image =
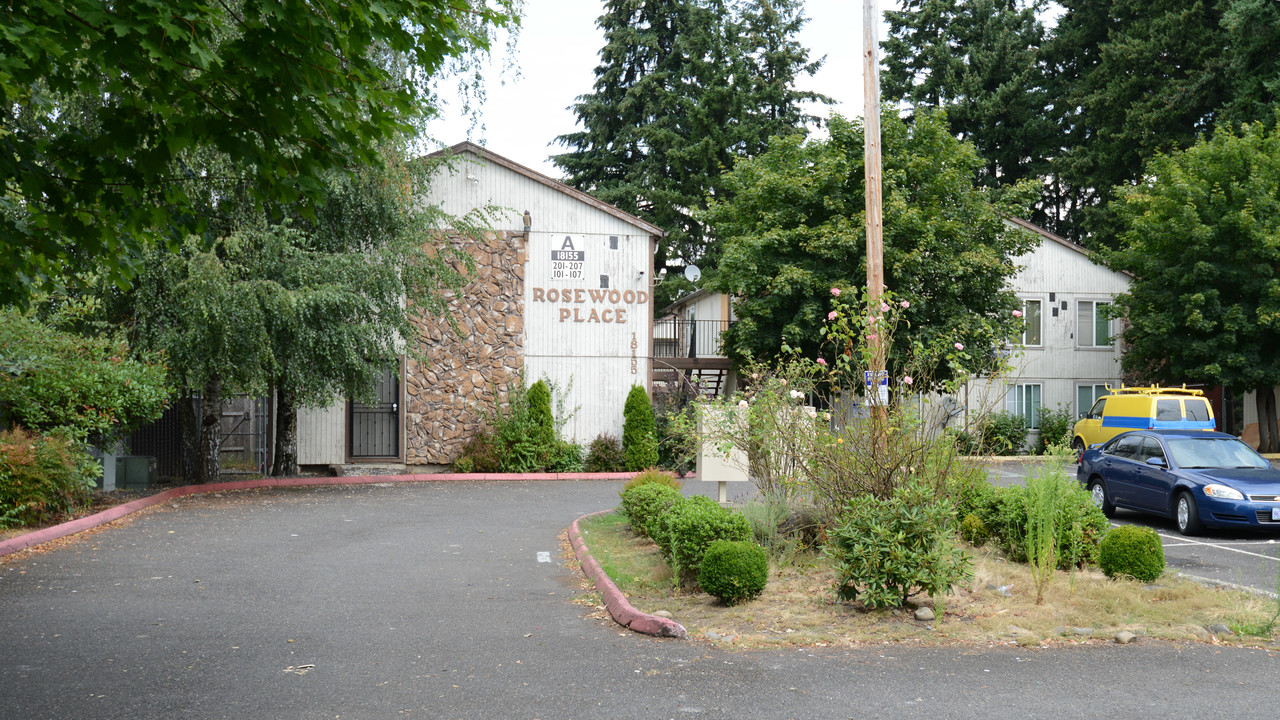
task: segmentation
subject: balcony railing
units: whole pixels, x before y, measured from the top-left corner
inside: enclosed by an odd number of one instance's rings
[[[653,358],[725,358],[721,341],[722,333],[730,327],[730,322],[707,320],[687,320],[667,318],[654,322]]]

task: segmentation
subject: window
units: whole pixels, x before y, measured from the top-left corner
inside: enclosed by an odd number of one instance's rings
[[[1195,421],[1206,422],[1210,420],[1210,415],[1207,401],[1200,399],[1185,399],[1184,402],[1186,420],[1191,421]]]
[[[1156,405],[1156,421],[1171,421],[1176,422],[1182,420],[1182,412],[1180,399],[1158,399]]]
[[[1109,390],[1105,384],[1097,384],[1093,385],[1085,385],[1077,386],[1077,393],[1076,406],[1078,414],[1084,413],[1094,406],[1098,400],[1110,394]],[[1101,408],[1100,406],[1090,411],[1091,416],[1094,412],[1099,418],[1101,415]]]
[[[1139,447],[1143,436],[1128,434],[1117,439],[1106,452],[1111,455],[1118,457],[1135,459],[1139,453]]]
[[[1086,301],[1078,301],[1078,346],[1083,347],[1109,347],[1113,346],[1110,319],[1106,313],[1106,309],[1112,304],[1108,302]]]
[[[1149,459],[1154,458],[1158,458],[1163,462],[1167,464],[1163,448],[1155,438],[1151,437],[1144,437],[1137,460],[1144,463]]]
[[[1041,402],[1041,385],[1037,384],[1011,385],[1006,395],[1005,402],[1006,410],[1015,415],[1022,417],[1026,422],[1028,429],[1038,429],[1039,425]]]
[[[1041,300],[1024,300],[1024,329],[1022,340],[1022,346],[1042,346]]]

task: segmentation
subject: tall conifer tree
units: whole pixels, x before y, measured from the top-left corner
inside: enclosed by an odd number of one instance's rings
[[[656,260],[660,268],[671,258],[714,266],[717,254],[708,232],[696,215],[709,197],[720,194],[719,174],[732,167],[736,157],[761,151],[769,136],[802,130],[815,119],[802,108],[805,101],[830,102],[823,96],[794,89],[798,77],[815,72],[821,61],[809,62],[807,51],[792,39],[805,21],[798,0],[735,2],[731,0],[609,0],[598,22],[605,36],[593,92],[579,97],[574,107],[583,129],[557,138],[569,151],[553,158],[572,185],[657,224],[668,232]]]

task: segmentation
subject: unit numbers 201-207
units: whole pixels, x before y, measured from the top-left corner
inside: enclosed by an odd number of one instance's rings
[[[552,279],[580,279],[582,276],[582,262],[567,262],[553,261],[551,275]]]

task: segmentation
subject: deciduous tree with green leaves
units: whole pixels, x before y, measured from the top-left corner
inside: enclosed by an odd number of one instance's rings
[[[58,328],[14,309],[0,309],[0,417],[36,432],[63,431],[76,440],[108,447],[137,425],[154,420],[163,412],[170,392],[161,355],[153,353],[131,353],[122,337],[106,335],[90,339]]]
[[[997,349],[1016,332],[1018,301],[1005,284],[1016,271],[1015,259],[1033,246],[1029,233],[1011,228],[1003,218],[1022,214],[1036,193],[1030,182],[999,192],[975,185],[974,175],[983,162],[972,145],[955,139],[942,113],[921,112],[909,126],[890,109],[882,114],[884,243],[885,280],[901,304],[902,323],[895,335],[890,364],[905,356],[910,344],[958,346],[954,364],[940,370],[934,380],[946,381],[954,371],[974,372],[989,367]],[[832,292],[849,292],[865,285],[863,127],[838,116],[831,119],[829,139],[776,138],[762,156],[742,161],[725,177],[730,199],[714,202],[706,216],[725,244],[721,270],[711,286],[734,297],[738,320],[724,335],[727,354],[739,361],[771,359],[786,345],[812,359],[823,353],[821,331],[832,309]]]
[[[219,398],[226,393],[264,393],[274,389],[278,403],[274,474],[296,475],[296,415],[299,405],[326,405],[336,397],[368,397],[376,370],[406,354],[420,358],[418,317],[446,313],[443,291],[460,289],[469,260],[442,241],[445,232],[475,235],[485,230],[488,216],[483,211],[459,218],[412,201],[432,166],[403,163],[391,156],[354,173],[330,173],[328,199],[311,218],[287,218],[297,208],[280,208],[286,219],[241,217],[236,230],[210,242],[192,236],[179,253],[153,251],[131,304],[141,345],[166,351],[180,392],[203,395],[199,451],[189,444],[187,456],[197,458],[187,476],[210,482],[218,476],[218,446]],[[195,417],[185,425],[194,431]]]
[[[230,169],[261,201],[288,202],[321,197],[332,171],[378,162],[380,143],[409,133],[431,107],[431,81],[453,58],[488,47],[494,29],[514,24],[522,0],[398,0],[286,3],[263,0],[132,0],[123,4],[94,0],[25,0],[0,6],[0,268],[0,304],[26,303],[32,288],[54,283],[62,276],[98,268],[122,284],[138,270],[142,251],[162,240],[179,245],[185,233],[201,230],[203,186],[216,181],[193,156],[214,153],[231,159]]]
[[[1235,131],[1223,128],[1184,151],[1157,155],[1144,166],[1144,181],[1136,187],[1117,189],[1121,200],[1115,205],[1121,228],[1119,249],[1102,255],[1108,266],[1134,274],[1131,286],[1115,300],[1126,320],[1124,366],[1152,379],[1168,383],[1199,382],[1222,385],[1235,392],[1256,391],[1262,452],[1280,452],[1274,389],[1280,382],[1280,225],[1280,133],[1278,119],[1267,125],[1253,122]]]

